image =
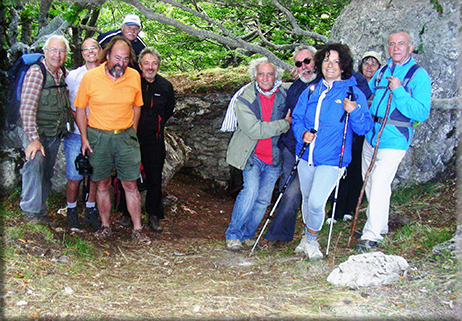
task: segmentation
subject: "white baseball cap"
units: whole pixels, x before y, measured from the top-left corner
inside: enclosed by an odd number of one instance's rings
[[[140,27],[141,29],[141,23],[140,19],[137,15],[133,14],[130,14],[126,15],[123,21],[123,24],[128,25],[136,25]]]

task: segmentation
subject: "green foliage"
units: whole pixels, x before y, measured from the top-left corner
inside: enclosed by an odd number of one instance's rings
[[[143,27],[141,36],[147,45],[155,47],[162,55],[162,70],[167,71],[181,71],[198,70],[217,67],[223,68],[245,64],[252,58],[252,54],[243,50],[229,47],[209,38],[201,39],[192,36],[174,27],[158,23],[140,15]],[[267,40],[277,45],[289,45],[284,49],[275,49],[268,47],[275,55],[284,60],[289,60],[292,56],[292,52],[297,43],[308,42],[318,46],[322,44],[300,36],[293,35],[288,31],[293,28],[284,15],[268,1],[264,1],[264,5],[260,6],[257,1],[228,1],[220,3],[205,1],[182,1],[182,4],[195,11],[200,8],[199,12],[219,22],[234,35],[247,39],[250,34],[257,29],[258,24]],[[286,1],[280,2],[289,9],[302,28],[328,37],[333,24],[342,9],[350,1],[330,1],[315,0],[311,1]],[[155,12],[161,14],[198,29],[224,35],[226,34],[217,26],[180,9],[161,2],[146,2],[145,5]],[[102,32],[118,29],[125,14],[132,13],[139,14],[131,6],[119,1],[111,1],[104,5],[98,21],[98,25]],[[252,36],[250,42],[261,45],[261,41],[258,37]]]
[[[433,4],[433,5],[435,9],[439,14],[440,15],[444,14],[443,13],[443,8],[440,4],[438,0],[431,0],[430,3]]]

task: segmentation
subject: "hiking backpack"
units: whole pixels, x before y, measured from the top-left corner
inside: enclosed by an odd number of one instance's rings
[[[5,130],[10,131],[14,130],[17,127],[20,116],[20,109],[22,88],[24,79],[27,72],[32,65],[37,64],[40,68],[43,75],[42,90],[45,88],[47,73],[43,64],[39,63],[45,56],[41,53],[31,53],[27,54],[23,54],[14,64],[8,72],[8,77],[9,85],[6,102],[5,119]],[[62,85],[54,85],[46,88],[54,88],[63,87]],[[65,72],[64,66],[61,66],[63,73]]]

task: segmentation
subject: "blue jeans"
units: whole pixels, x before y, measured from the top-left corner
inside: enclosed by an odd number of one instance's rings
[[[75,160],[81,152],[81,135],[73,133],[67,133],[64,139],[64,150],[66,162],[66,177],[70,180],[74,180],[78,181],[83,179],[83,176],[79,174],[75,166]]]
[[[232,214],[231,221],[225,233],[226,240],[236,240],[254,239],[255,232],[262,219],[271,200],[273,189],[281,170],[281,165],[275,166],[264,163],[254,155],[252,154],[247,163],[243,172],[243,187],[236,199]]]
[[[54,172],[53,168],[55,164],[60,144],[62,139],[57,137],[50,137],[46,138],[39,138],[45,150],[45,156],[43,156],[41,152],[37,152],[34,158],[24,163],[22,171],[22,187],[21,200],[19,205],[23,212],[28,212],[38,214],[45,215],[47,207],[46,205],[46,201],[52,186],[51,180],[53,176]],[[29,142],[29,140],[23,138],[24,151],[26,149]]]
[[[337,182],[339,174],[338,167],[325,165],[315,166],[308,166],[308,162],[302,159],[299,164],[298,171],[302,196],[302,213],[305,226],[311,230],[316,231],[320,231],[324,221],[325,211],[325,205]],[[342,168],[340,175],[343,173],[345,168]]]
[[[285,191],[282,197],[277,210],[264,238],[269,241],[274,241],[278,240],[282,242],[288,242],[292,241],[294,235],[296,222],[297,213],[300,206],[302,195],[301,196],[300,184],[297,171],[295,171],[290,182]],[[283,159],[282,172],[279,183],[279,190],[281,190],[294,166],[296,160],[294,154],[292,154],[288,148],[284,147],[282,150]]]

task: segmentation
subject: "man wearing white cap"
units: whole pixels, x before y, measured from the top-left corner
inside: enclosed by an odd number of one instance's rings
[[[114,31],[110,31],[106,33],[100,35],[97,40],[102,48],[115,36],[122,36],[131,42],[132,47],[138,59],[139,54],[146,46],[142,39],[138,36],[141,30],[141,23],[140,19],[137,15],[133,14],[127,14],[124,19],[120,29]],[[137,65],[134,61],[134,66],[130,66],[137,69]]]

